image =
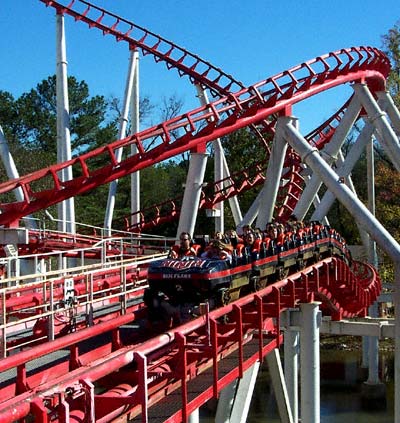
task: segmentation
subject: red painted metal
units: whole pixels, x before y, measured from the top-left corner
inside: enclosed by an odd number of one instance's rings
[[[201,198],[199,206],[200,209],[212,209],[221,202],[259,186],[265,182],[266,161],[264,161],[249,168],[233,173],[227,178],[207,184],[207,188],[202,190]],[[293,212],[303,190],[304,184],[304,179],[301,175],[302,170],[300,157],[289,147],[284,164],[285,171],[280,178],[285,181],[285,189],[280,189],[276,209],[276,220],[286,221]],[[158,226],[179,219],[183,195],[152,206],[124,217],[125,229],[132,232],[148,231]],[[319,149],[323,148],[333,135],[349,103],[348,100],[339,110],[320,126],[305,137],[308,141]],[[273,126],[268,126],[267,130],[273,134]],[[136,215],[140,216],[139,222],[131,224],[132,221],[136,222]]]
[[[151,411],[163,397],[176,391],[181,392],[182,403],[177,412],[167,421],[179,421],[213,396],[217,396],[222,388],[239,376],[257,360],[261,359],[281,342],[279,315],[289,307],[297,306],[301,301],[312,299],[312,295],[322,301],[324,312],[329,313],[334,317],[351,317],[363,314],[375,294],[380,291],[380,282],[375,270],[367,265],[358,263],[354,274],[345,263],[335,258],[329,258],[251,295],[246,296],[231,304],[165,333],[139,344],[120,345],[117,350],[96,348],[89,355],[80,357],[71,371],[66,367],[52,369],[52,378],[42,381],[19,370],[16,383],[24,389],[9,387],[0,389],[0,422],[10,422],[33,413],[38,423],[46,420],[48,410],[55,420],[65,421],[64,416],[68,408],[72,421],[92,406],[96,414],[96,421],[105,421],[114,414],[116,408],[124,415],[131,417],[140,414],[146,422]],[[126,315],[117,322],[109,322],[40,346],[0,361],[0,371],[5,372],[13,368],[22,368],[33,359],[52,351],[57,351],[88,338],[118,327],[130,319]],[[188,391],[192,382],[211,366],[214,381],[201,395],[189,401]],[[120,374],[114,387],[100,395],[93,394],[89,388],[92,383],[95,387],[104,376]],[[221,377],[218,369],[232,353],[237,357],[236,367]],[[128,382],[122,379],[125,367],[137,362],[137,368],[128,372],[129,384],[132,388],[120,391],[117,387]],[[255,342],[254,354],[245,359],[244,350]],[[374,295],[365,295],[371,291]]]
[[[134,135],[89,152],[62,164],[57,164],[17,179],[0,184],[0,194],[5,194],[20,186],[24,194],[24,202],[1,203],[0,225],[13,225],[22,217],[71,197],[90,191],[96,187],[172,157],[244,127],[260,122],[290,105],[326,90],[348,82],[363,80],[383,90],[390,67],[387,57],[377,49],[366,47],[359,47],[328,54],[291,69],[290,74],[300,75],[297,83],[286,84],[286,72],[279,74],[214,102]],[[123,160],[117,165],[114,150],[134,144],[138,147],[138,153]],[[81,168],[83,175],[62,183],[57,176],[61,170],[72,166]],[[89,160],[103,156],[110,164],[101,168],[90,170],[87,164]],[[33,183],[50,178],[51,188],[42,192],[33,192]],[[146,151],[144,142],[151,139],[159,142],[156,146]],[[176,139],[171,136],[171,132],[181,128],[184,135]],[[321,62],[326,64],[325,70],[318,72],[317,66]],[[304,77],[304,72],[310,73]],[[305,84],[308,89],[304,91]]]
[[[209,400],[256,362],[281,344],[280,316],[286,309],[317,298],[324,313],[335,319],[365,315],[369,306],[381,290],[379,277],[371,266],[356,262],[353,271],[339,258],[329,258],[226,306],[171,330],[141,342],[134,341],[124,344],[120,335],[121,326],[136,317],[125,315],[20,353],[0,361],[0,373],[15,372],[16,376],[0,386],[0,423],[32,418],[39,423],[49,421],[74,422],[88,421],[104,422],[124,418],[128,420],[140,415],[144,422],[151,420],[151,414],[165,398],[178,393],[180,400],[177,408],[165,421],[186,421],[190,413]],[[284,114],[297,102],[344,83],[358,81],[368,82],[372,90],[383,89],[390,67],[387,57],[377,49],[366,47],[345,49],[319,57],[246,88],[232,77],[184,49],[147,30],[82,0],[71,0],[68,4],[51,0],[41,0],[46,5],[100,30],[154,57],[156,61],[178,70],[179,75],[210,89],[219,99],[210,104],[68,161],[0,185],[0,194],[7,194],[19,186],[24,194],[24,201],[1,204],[0,225],[13,226],[22,217],[141,169],[190,150],[244,127],[257,125],[261,137],[274,131],[275,114]],[[281,193],[277,216],[283,218],[292,211],[301,193],[303,182],[299,157],[289,148],[285,164],[289,169],[285,176],[290,181]],[[252,181],[247,179],[241,186],[235,183],[202,199],[202,206],[207,207],[263,182],[261,170]],[[310,135],[309,141],[319,148],[329,141],[341,116],[340,110],[324,129],[319,128]],[[50,368],[39,368],[32,372],[26,370],[35,360],[56,352],[60,353],[69,348],[68,356]],[[190,395],[191,385],[209,372],[212,380],[203,392],[194,397]],[[70,166],[78,167],[82,175],[64,183],[57,178],[61,170]],[[117,163],[115,150],[133,144],[137,145],[138,153]],[[23,298],[39,304],[44,298],[22,289]],[[93,162],[100,157],[107,158],[108,166],[93,168]],[[100,344],[94,344],[95,337],[104,336],[111,331],[113,335]],[[221,371],[230,357],[234,357],[235,365],[228,371]],[[94,345],[89,351],[81,351],[80,346],[89,339]],[[7,300],[9,307],[19,307],[20,299]],[[50,186],[48,190],[35,192],[33,186]],[[98,395],[97,390],[107,381],[109,385]],[[178,130],[184,134],[176,139],[171,135]],[[147,148],[146,142],[156,140],[153,148]],[[158,214],[154,220],[158,224],[162,220]],[[107,284],[116,282],[107,276]]]
[[[220,69],[187,50],[151,31],[84,0],[61,1],[45,0],[40,0],[48,6],[54,7],[58,14],[66,14],[72,16],[76,21],[80,21],[88,24],[89,28],[97,28],[105,35],[113,35],[117,41],[124,41],[128,43],[131,49],[140,49],[143,55],[151,54],[155,61],[164,63],[168,69],[175,68],[181,77],[186,75],[191,81],[210,88],[214,94],[227,95],[232,91],[236,91],[245,87],[242,83]]]

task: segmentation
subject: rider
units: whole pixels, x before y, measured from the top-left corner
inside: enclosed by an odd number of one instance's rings
[[[219,240],[212,240],[209,245],[206,249],[205,252],[203,252],[201,256],[203,258],[228,260],[230,263],[232,259],[232,256],[230,252],[231,248],[232,247],[224,243]]]
[[[191,237],[189,233],[187,232],[182,232],[180,235],[180,244],[178,245],[174,245],[171,249],[169,253],[169,257],[172,258],[181,258],[187,256],[196,256],[196,252],[195,250],[191,245]]]

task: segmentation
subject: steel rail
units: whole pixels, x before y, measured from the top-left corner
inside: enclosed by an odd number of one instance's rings
[[[371,267],[357,272],[361,276],[361,280],[348,267],[344,262],[336,258],[328,258],[285,279],[268,286],[255,294],[251,294],[215,311],[210,312],[209,317],[213,323],[227,314],[244,313],[250,307],[249,312],[256,304],[257,316],[262,316],[262,327],[269,327],[268,332],[275,337],[279,336],[279,324],[271,326],[273,316],[275,322],[279,322],[279,315],[288,307],[295,307],[301,302],[311,301],[315,295],[322,300],[325,308],[336,320],[346,317],[364,316],[368,307],[373,301],[380,288],[380,282],[375,270]],[[19,373],[25,383],[25,391],[3,401],[0,411],[0,422],[8,422],[25,417],[32,412],[37,402],[55,411],[59,394],[73,390],[83,389],[81,382],[92,383],[137,361],[139,356],[147,356],[149,369],[157,365],[160,369],[163,362],[171,370],[167,373],[159,372],[156,381],[160,384],[163,379],[162,394],[158,388],[150,393],[159,399],[168,392],[165,383],[174,383],[173,375],[182,374],[182,362],[175,359],[176,355],[173,351],[180,350],[179,338],[187,338],[189,344],[192,336],[199,338],[199,333],[207,333],[208,320],[202,317],[139,344],[122,346],[115,351],[97,359],[93,357],[89,364],[79,366],[66,374],[53,376],[52,380],[30,387],[30,377],[24,376],[24,372]],[[40,350],[48,352],[57,344],[60,348],[71,344],[72,340],[82,339],[78,333],[26,352],[21,356],[11,357],[0,363],[3,371],[23,365],[22,360],[32,360]],[[240,330],[234,329],[233,342],[239,334],[245,335],[247,330],[257,330],[260,336],[259,320],[254,314],[255,309],[249,315],[251,319],[246,318]],[[226,331],[230,326],[217,325],[217,338],[210,338],[211,346],[216,342],[223,348],[231,348],[232,344]],[[208,355],[209,348],[204,349],[197,343],[197,354],[191,354],[193,366],[198,367]],[[270,351],[263,343],[254,359],[259,359]],[[214,389],[221,390],[228,381],[217,381]],[[86,330],[85,335],[90,336],[90,331],[97,335],[100,327]],[[223,349],[215,357],[217,362],[224,359]],[[138,397],[134,397],[130,403],[140,404]],[[112,321],[106,324],[107,330],[113,326]],[[97,406],[101,408],[101,400],[100,396],[97,400]],[[194,369],[189,373],[193,375],[198,374]],[[185,343],[185,350],[190,346]]]
[[[126,41],[131,48],[140,49],[144,55],[151,54],[155,61],[165,63],[168,69],[176,68],[180,77],[188,76],[192,83],[198,83],[205,87],[209,88],[214,96],[228,95],[231,91],[237,91],[244,88],[243,84],[231,75],[194,54],[161,36],[128,20],[84,0],[69,0],[64,2],[49,0],[39,0],[48,6],[55,8],[58,14],[67,14],[73,17],[76,21],[80,21],[88,24],[89,28],[96,28],[102,31],[104,35],[113,35],[117,41]]]
[[[1,203],[0,225],[14,225],[22,217],[64,200],[91,190],[96,187],[172,157],[235,131],[239,129],[261,121],[293,104],[324,91],[345,83],[362,80],[379,89],[384,88],[385,80],[390,68],[387,57],[379,50],[369,47],[361,47],[346,49],[325,55],[260,82],[256,85],[174,118],[134,135],[99,148],[63,163],[54,165],[25,176],[0,184],[0,194],[8,193],[20,186],[24,194],[24,202]],[[119,162],[116,160],[115,150],[135,143],[139,153]],[[69,167],[78,167],[82,176],[63,183],[59,178],[59,171]],[[93,170],[89,168],[94,157],[106,159],[110,164]],[[35,193],[32,184],[40,179],[49,189]],[[156,139],[159,143],[149,151],[145,151],[144,140]],[[173,133],[179,129],[183,134],[174,140]],[[317,72],[320,64],[324,63],[324,70]],[[288,73],[291,77],[291,83],[286,82]]]

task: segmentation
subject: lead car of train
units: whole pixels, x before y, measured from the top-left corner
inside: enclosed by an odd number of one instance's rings
[[[284,278],[289,274],[300,270],[323,258],[334,255],[341,256],[345,261],[350,261],[350,253],[342,237],[334,230],[326,226],[319,225],[317,229],[310,230],[295,234],[286,235],[284,242],[260,242],[258,251],[252,251],[240,244],[234,249],[231,260],[211,259],[192,256],[188,256],[178,259],[167,258],[153,262],[148,269],[148,287],[144,294],[144,301],[147,306],[150,320],[157,321],[171,321],[176,324],[198,314],[200,304],[207,303],[211,309],[225,305],[241,296],[265,288],[267,284]]]

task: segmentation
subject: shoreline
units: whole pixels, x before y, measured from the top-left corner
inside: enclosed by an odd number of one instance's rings
[[[326,335],[320,335],[320,348],[324,350],[354,351],[362,349],[362,338],[358,336]],[[389,338],[379,339],[379,352],[394,352],[395,348],[395,344],[394,339]]]

